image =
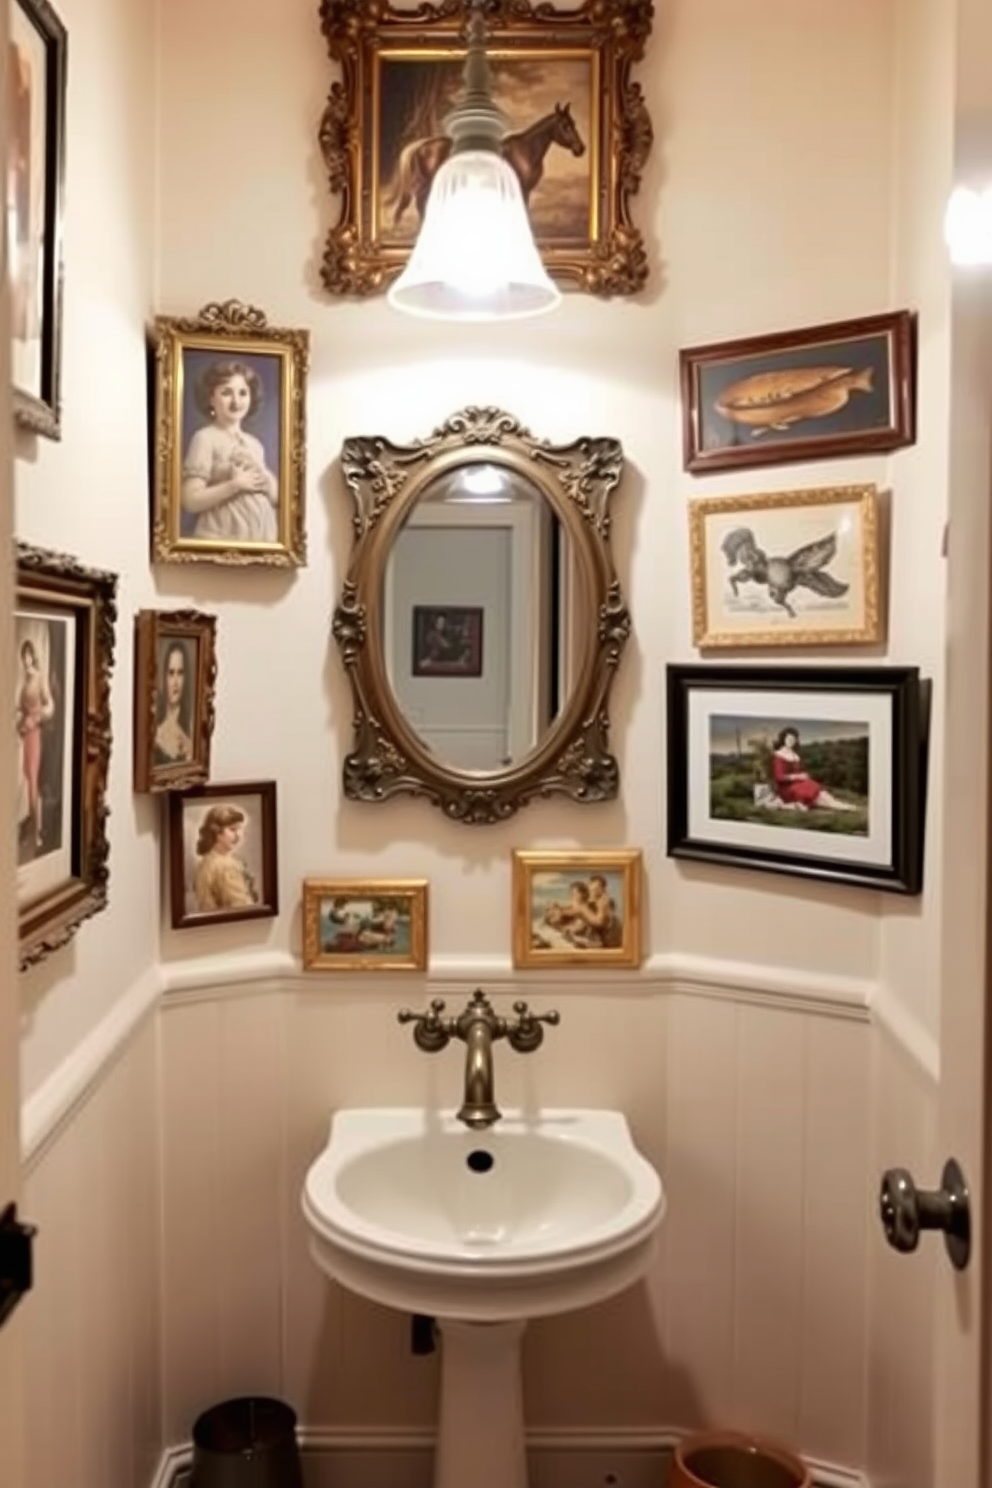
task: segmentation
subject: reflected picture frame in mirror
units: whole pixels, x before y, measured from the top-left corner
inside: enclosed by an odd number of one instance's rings
[[[560,795],[584,804],[615,799],[619,789],[619,765],[609,749],[609,693],[631,626],[612,556],[610,502],[624,470],[621,443],[609,437],[581,437],[566,445],[536,439],[513,415],[493,407],[468,407],[452,415],[426,438],[402,446],[381,435],[346,438],[341,453],[342,474],[353,503],[353,546],[332,628],[353,694],[354,737],[342,769],[345,798],[378,803],[403,795],[423,796],[452,820],[479,825],[507,819],[534,797]],[[402,710],[388,667],[387,575],[397,540],[419,501],[442,481],[470,478],[492,468],[541,497],[560,524],[568,550],[569,645],[566,661],[567,693],[531,749],[494,769],[463,768],[440,757]],[[460,686],[456,678],[440,686]]]

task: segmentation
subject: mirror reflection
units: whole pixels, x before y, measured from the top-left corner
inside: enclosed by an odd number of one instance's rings
[[[395,538],[383,574],[382,607],[384,664],[397,706],[421,741],[439,760],[461,771],[492,773],[520,763],[538,747],[567,702],[581,659],[576,626],[579,584],[573,542],[540,488],[517,469],[489,460],[462,460],[428,482]]]

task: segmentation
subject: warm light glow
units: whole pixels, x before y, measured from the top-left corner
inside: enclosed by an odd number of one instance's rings
[[[422,317],[472,321],[519,318],[547,312],[560,302],[560,293],[547,275],[535,245],[516,174],[495,150],[468,150],[454,153],[440,168],[433,182],[420,234],[404,272],[389,291],[388,300],[396,308]]]
[[[992,264],[992,185],[981,191],[960,185],[952,193],[945,216],[945,237],[953,263],[960,265],[981,265]]]

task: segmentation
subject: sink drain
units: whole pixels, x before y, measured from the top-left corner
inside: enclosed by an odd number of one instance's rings
[[[484,1150],[473,1150],[466,1158],[467,1165],[471,1171],[478,1173],[484,1173],[491,1170],[495,1162],[493,1155],[489,1152]]]

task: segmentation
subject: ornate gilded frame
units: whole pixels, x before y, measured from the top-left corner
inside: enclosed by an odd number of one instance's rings
[[[160,611],[144,610],[135,616],[134,769],[134,790],[141,794],[188,788],[208,781],[210,772],[210,746],[215,723],[216,649],[216,617],[193,610]],[[169,757],[158,735],[165,689],[163,671],[171,650],[179,647],[184,659],[184,692],[177,719],[182,745]]]
[[[871,483],[692,500],[689,509],[693,642],[700,649],[877,644],[884,639],[877,488]],[[753,605],[767,599],[763,622],[741,623],[716,591],[714,567],[723,585],[735,568]],[[838,530],[846,536],[846,593],[838,596],[832,583]],[[739,555],[719,561],[722,544],[743,534],[744,551],[755,556],[750,573]],[[773,604],[767,564],[778,560],[774,576],[781,599]],[[827,610],[824,600],[837,599],[836,609]]]
[[[81,565],[75,558],[18,542],[15,629],[19,656],[25,643],[21,628],[59,626],[66,640],[61,665],[52,667],[44,684],[52,703],[46,722],[59,726],[60,784],[54,791],[44,775],[44,751],[48,741],[42,732],[33,771],[39,786],[40,815],[55,805],[60,819],[55,841],[44,845],[40,828],[38,843],[49,849],[39,859],[33,854],[22,864],[19,836],[17,890],[20,969],[37,964],[73,937],[83,921],[106,907],[108,900],[109,856],[107,786],[112,737],[110,699],[110,681],[114,657],[117,576]],[[59,719],[59,704],[72,698],[70,717]],[[15,700],[16,717],[21,718],[19,702]],[[23,740],[28,730],[17,728]],[[33,874],[36,862],[43,871]]]
[[[152,330],[155,392],[152,560],[159,563],[210,563],[295,567],[306,562],[305,513],[305,401],[309,351],[309,331],[271,327],[263,310],[232,300],[206,305],[195,318],[156,317]],[[182,508],[183,466],[190,432],[186,427],[187,414],[195,403],[195,376],[187,377],[187,361],[204,369],[210,360],[246,362],[266,393],[276,386],[276,413],[267,413],[264,396],[260,409],[254,394],[245,429],[260,440],[278,486],[274,538],[199,537],[189,532]],[[255,419],[260,410],[264,424]]]
[[[513,963],[517,968],[605,967],[636,969],[642,960],[642,851],[634,848],[569,851],[543,851],[515,850],[512,857]],[[570,944],[566,935],[548,928],[541,922],[535,927],[535,883],[541,877],[551,878],[567,898],[570,885],[588,883],[591,878],[602,877],[612,898],[619,901],[619,938],[609,937],[609,944],[596,945],[592,940]]]
[[[475,825],[504,821],[535,796],[563,795],[583,804],[617,797],[620,768],[608,748],[610,687],[630,631],[630,621],[612,559],[610,499],[623,474],[621,443],[610,437],[583,437],[566,446],[538,440],[510,414],[493,408],[469,407],[455,414],[424,439],[402,447],[379,435],[346,439],[341,454],[342,473],[354,503],[352,553],[332,627],[353,692],[354,741],[343,767],[344,793],[349,799],[380,803],[400,794],[425,797],[451,820]],[[537,487],[550,504],[574,547],[581,589],[588,605],[585,642],[570,696],[546,736],[531,754],[510,768],[490,773],[459,771],[438,760],[403,718],[388,680],[383,657],[382,581],[393,540],[425,487],[434,477],[469,463],[506,466]]]
[[[303,967],[309,971],[366,971],[370,972],[423,971],[427,968],[427,933],[428,881],[423,879],[381,880],[337,879],[305,879],[303,885]],[[387,943],[351,949],[328,949],[323,945],[320,926],[322,902],[334,898],[345,903],[374,900],[405,904],[409,921],[409,946],[397,951]]]
[[[556,59],[588,57],[590,82],[588,232],[579,239],[537,239],[548,270],[559,282],[599,296],[633,295],[643,287],[649,270],[641,232],[630,221],[630,198],[636,194],[652,142],[652,127],[640,84],[631,80],[631,66],[642,59],[654,16],[651,0],[581,0],[575,8],[559,9],[549,3],[531,4],[529,0],[486,0],[487,51],[491,57],[552,64]],[[341,66],[341,79],[332,83],[318,133],[331,193],[342,198],[339,221],[328,233],[322,265],[322,281],[331,294],[363,297],[382,292],[403,267],[413,242],[384,242],[380,209],[379,153],[382,117],[380,75],[383,59],[453,61],[464,57],[465,0],[423,0],[414,8],[397,8],[387,0],[321,0],[320,19],[332,61]]]

